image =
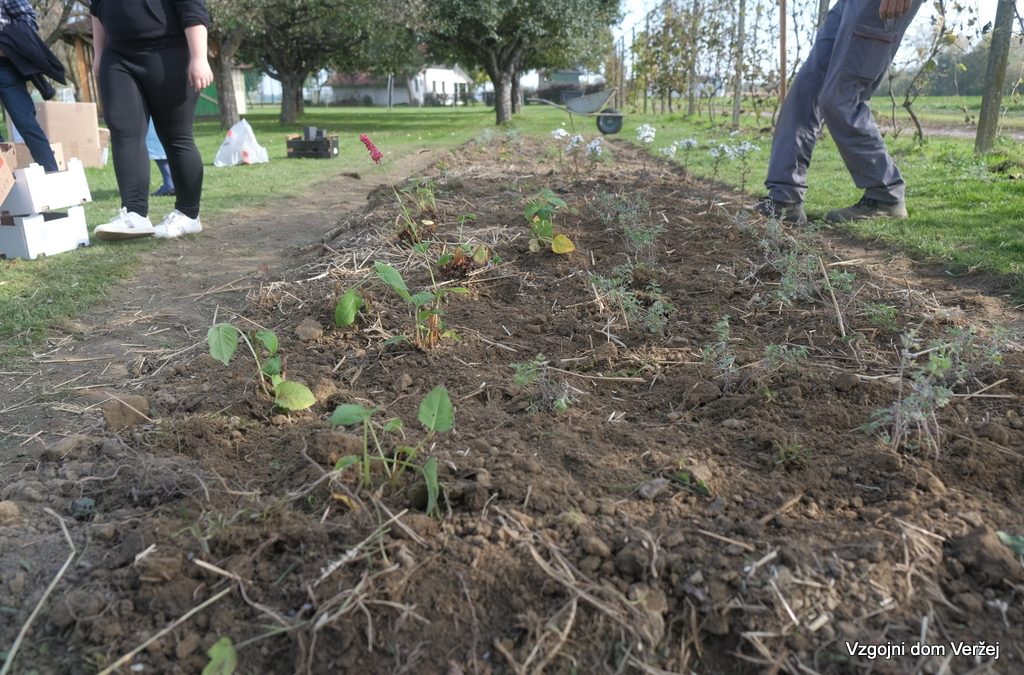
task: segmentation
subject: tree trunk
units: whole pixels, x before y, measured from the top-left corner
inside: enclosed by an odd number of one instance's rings
[[[735,43],[735,73],[734,92],[732,112],[732,124],[733,128],[739,128],[740,120],[744,66],[744,53],[746,4],[745,0],[739,0],[739,10],[737,20]]]
[[[306,76],[299,74],[287,74],[281,73],[282,96],[281,109],[279,120],[282,124],[291,124],[296,122],[301,112],[300,105],[302,97],[302,85]]]
[[[975,152],[980,154],[990,151],[993,145],[998,127],[1002,96],[1012,32],[1015,7],[1013,0],[999,0],[989,51],[981,109],[979,116],[975,145]]]
[[[497,125],[503,125],[511,122],[512,108],[512,86],[513,72],[503,72],[491,75],[492,83],[494,87],[495,100],[496,122]]]
[[[229,129],[239,121],[239,115],[233,77],[234,67],[234,61],[232,57],[226,54],[225,49],[219,48],[211,51],[210,59],[217,90],[220,122],[222,129]]]
[[[512,75],[510,85],[511,113],[514,115],[521,112],[523,104],[523,96],[521,86],[521,72],[517,68]]]

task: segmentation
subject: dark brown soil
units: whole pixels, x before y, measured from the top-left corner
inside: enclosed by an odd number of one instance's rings
[[[387,187],[371,192],[369,208],[277,282],[248,275],[249,303],[215,313],[248,331],[276,330],[288,378],[308,384],[319,402],[307,412],[285,414],[261,391],[244,347],[227,368],[206,355],[203,338],[217,302],[182,323],[182,334],[137,368],[131,383],[100,409],[70,400],[52,414],[76,415],[84,434],[3,451],[0,498],[13,505],[0,514],[0,646],[10,644],[69,553],[56,516],[64,519],[78,552],[22,645],[14,672],[87,673],[101,670],[204,602],[213,600],[129,660],[143,673],[200,673],[213,643],[227,636],[239,650],[239,673],[905,673],[1024,672],[1024,565],[995,533],[1024,534],[1024,357],[1014,339],[1003,340],[1001,358],[971,352],[1018,319],[1000,298],[922,273],[906,258],[818,235],[778,231],[745,215],[735,199],[614,143],[615,158],[574,178],[570,168],[544,162],[541,144],[512,135],[453,151],[426,172],[438,195],[431,258],[462,244],[488,246],[492,263],[459,281],[470,292],[449,295],[442,321],[459,335],[426,352],[387,340],[414,330],[405,303],[372,275],[375,261],[399,268],[414,293],[432,284],[424,257],[396,235],[397,203]],[[428,438],[415,462],[438,459],[442,492],[439,516],[425,515],[426,491],[416,470],[361,486],[355,471],[330,473],[337,458],[362,451],[362,435],[331,427],[326,418],[342,402],[380,407],[377,419],[402,418],[408,446],[426,438],[416,414],[420,399],[437,384],[446,386],[457,409],[454,430]],[[921,377],[928,354],[900,369],[901,335],[915,328],[922,340],[952,344],[951,328],[976,331],[956,357],[970,370],[933,418],[937,447],[913,431],[899,444],[862,429]],[[530,253],[523,207],[545,187],[568,203],[554,222],[578,247],[573,254]],[[355,328],[334,328],[335,302],[361,280],[365,304]],[[615,215],[616,204],[634,206],[627,224],[660,232],[653,244],[636,247]],[[813,269],[795,278],[780,256],[790,250],[805,267],[814,246],[833,283]],[[999,645],[999,656],[956,657],[953,645]],[[858,653],[854,644],[905,647],[885,659]],[[67,334],[59,355],[83,354],[86,335]],[[921,644],[946,656],[913,655]],[[191,253],[197,241],[173,244]]]

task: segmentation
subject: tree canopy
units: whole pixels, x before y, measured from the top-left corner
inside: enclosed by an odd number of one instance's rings
[[[497,124],[510,121],[512,110],[512,89],[514,80],[525,67],[556,67],[595,58],[595,46],[606,44],[607,30],[619,19],[619,0],[430,0],[422,4],[420,19],[431,53],[440,58],[448,58],[483,67],[494,86]]]

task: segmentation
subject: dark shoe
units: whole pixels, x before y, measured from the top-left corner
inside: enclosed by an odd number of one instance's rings
[[[846,222],[868,220],[880,218],[903,219],[907,218],[908,214],[904,203],[900,202],[892,203],[881,202],[872,198],[863,197],[854,205],[844,208],[831,211],[825,217],[825,221],[833,224]]]
[[[163,185],[151,194],[154,196],[175,196],[176,192],[174,188],[171,188],[165,185]]]
[[[804,209],[803,204],[798,202],[785,202],[777,201],[769,197],[762,197],[758,201],[753,210],[760,215],[769,218],[775,218],[787,223],[796,224],[806,224],[807,218]]]

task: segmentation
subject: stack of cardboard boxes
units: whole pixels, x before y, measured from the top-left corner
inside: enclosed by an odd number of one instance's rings
[[[40,165],[34,163],[17,130],[8,122],[8,135],[18,143],[0,143],[0,257],[34,259],[42,255],[52,255],[88,245],[89,237],[82,203],[91,201],[91,195],[85,176],[84,167],[102,167],[106,162],[108,132],[99,129],[95,103],[78,103],[43,102],[37,104],[37,118],[51,143],[60,171],[47,174]]]

